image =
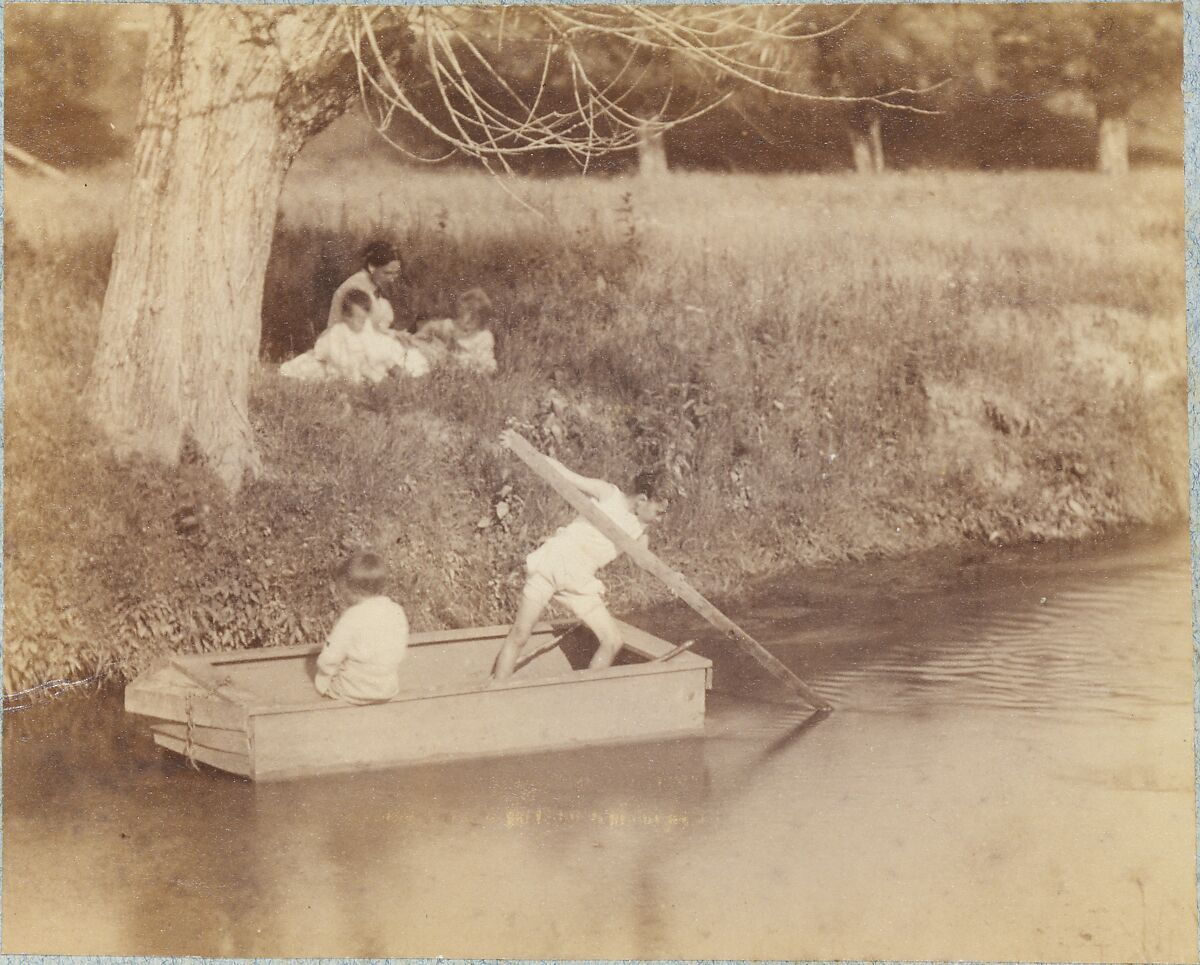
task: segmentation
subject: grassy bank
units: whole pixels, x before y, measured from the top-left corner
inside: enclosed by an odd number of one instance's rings
[[[286,189],[264,304],[264,367],[252,400],[267,473],[231,505],[197,467],[112,466],[77,405],[93,345],[120,195],[108,180],[42,196],[36,184],[9,183],[6,266],[5,681],[9,690],[64,676],[133,672],[163,650],[263,645],[317,638],[331,616],[327,574],[347,546],[373,545],[391,560],[395,593],[418,628],[502,622],[513,612],[523,556],[567,514],[560,502],[492,443],[508,418],[581,471],[622,481],[644,463],[670,466],[681,494],[653,544],[708,592],[728,594],[780,569],[864,554],[899,554],[940,544],[1073,538],[1180,518],[1185,510],[1182,182],[1178,170],[1141,172],[1121,181],[1074,173],[771,177],[682,175],[656,186],[623,181],[517,183],[531,213],[478,175],[297,167]],[[396,303],[402,318],[444,313],[460,289],[481,284],[496,302],[499,377],[452,376],[360,390],[285,384],[269,362],[305,348],[362,241],[381,231],[403,244],[412,286]],[[662,592],[622,561],[607,580],[614,609],[642,605]],[[211,505],[199,535],[179,536],[172,514],[194,500]]]

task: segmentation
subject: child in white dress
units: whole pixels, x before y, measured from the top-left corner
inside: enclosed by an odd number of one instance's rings
[[[457,318],[431,320],[420,323],[413,342],[432,365],[451,363],[480,374],[494,374],[497,370],[494,335],[486,326],[493,304],[481,288],[473,288],[460,295],[457,301]]]
[[[312,381],[341,379],[355,383],[364,382],[379,383],[395,369],[416,378],[429,372],[428,361],[417,351],[407,347],[396,338],[379,330],[371,321],[372,300],[369,294],[356,288],[343,293],[341,304],[341,320],[322,333],[312,350],[280,366],[280,374],[288,377]]]

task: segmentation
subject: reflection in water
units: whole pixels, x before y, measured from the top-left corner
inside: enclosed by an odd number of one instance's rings
[[[768,647],[839,706],[828,720],[788,702],[764,673],[675,608],[637,621],[672,638],[696,637],[717,666],[704,738],[257,785],[163,756],[113,697],[50,703],[8,715],[4,731],[4,950],[111,954],[810,957],[1195,960],[1190,614],[1184,541],[1169,538],[1100,549],[1044,548],[971,563],[940,556],[802,574],[733,609]]]

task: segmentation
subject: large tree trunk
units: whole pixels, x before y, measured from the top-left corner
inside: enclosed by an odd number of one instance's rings
[[[248,387],[259,349],[263,284],[284,174],[305,139],[343,111],[355,94],[353,64],[331,19],[341,15],[332,8],[263,8],[203,5],[164,8],[147,59],[132,184],[114,254],[88,396],[90,413],[119,454],[139,454],[174,464],[189,439],[203,459],[232,490],[260,467],[248,416]]]
[[[650,122],[644,122],[638,126],[637,137],[638,172],[641,177],[658,177],[668,173],[669,167],[667,158],[663,131],[654,127]]]
[[[1127,118],[1125,112],[1109,113],[1101,111],[1098,118],[1097,169],[1100,173],[1113,175],[1126,174],[1129,170],[1129,151]]]

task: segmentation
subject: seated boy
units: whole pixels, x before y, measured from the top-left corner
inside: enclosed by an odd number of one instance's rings
[[[337,621],[317,662],[316,690],[324,696],[357,704],[388,700],[399,692],[399,666],[406,653],[408,641],[408,622],[403,608],[383,594],[387,576],[382,560],[374,553],[354,553],[339,569],[334,592],[347,607]]]
[[[577,518],[557,531],[526,559],[527,578],[515,620],[496,659],[492,678],[499,681],[510,677],[538,619],[553,599],[571,610],[596,636],[600,644],[590,663],[589,669],[610,667],[622,645],[621,634],[603,600],[604,587],[595,573],[620,555],[616,545],[582,517]],[[633,492],[628,494],[609,482],[580,476],[551,459],[558,470],[629,536],[647,544],[646,529],[664,514],[668,502],[662,490],[662,476],[656,472],[641,472],[633,482]],[[510,431],[501,435],[501,444],[508,448]]]

